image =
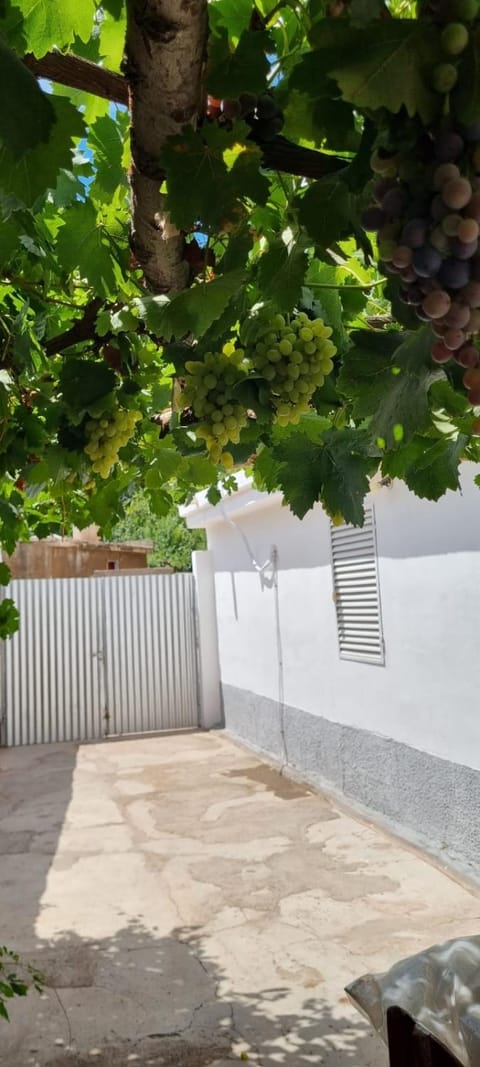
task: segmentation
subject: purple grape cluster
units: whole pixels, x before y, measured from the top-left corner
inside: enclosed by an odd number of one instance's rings
[[[443,128],[434,134],[422,134],[413,155],[420,157],[420,167],[413,166],[409,175],[405,157],[377,153],[372,158],[372,168],[377,176],[373,189],[373,202],[363,213],[362,222],[365,229],[377,232],[379,258],[386,273],[398,275],[400,283],[399,295],[402,301],[413,308],[419,320],[431,323],[435,340],[432,346],[432,358],[440,364],[454,358],[464,368],[473,368],[479,364],[479,352],[471,340],[480,330],[480,121],[471,126],[460,128]]]
[[[264,92],[258,96],[251,93],[245,92],[237,98],[227,98],[220,100],[208,95],[205,116],[207,121],[216,121],[218,125],[228,129],[232,128],[234,119],[243,118],[251,128],[250,139],[260,144],[264,142],[273,140],[282,130],[284,123],[284,114],[271,92]]]

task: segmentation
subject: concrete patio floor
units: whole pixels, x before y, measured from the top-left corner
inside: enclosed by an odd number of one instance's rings
[[[246,1058],[254,1065],[293,1067],[321,1064],[327,1067],[385,1067],[386,1051],[345,998],[343,985],[368,970],[383,970],[399,958],[437,941],[480,931],[480,897],[380,831],[346,814],[323,796],[291,782],[219,733],[194,733],[82,746],[62,745],[0,751],[0,940],[40,965],[49,982],[44,994],[12,1003],[10,1025],[0,1021],[0,1062],[3,1067],[149,1064],[170,1067],[222,1067]]]

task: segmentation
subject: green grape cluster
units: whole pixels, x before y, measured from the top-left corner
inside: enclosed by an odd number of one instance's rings
[[[336,347],[330,339],[332,331],[319,317],[311,321],[304,311],[289,317],[278,314],[259,326],[255,341],[249,354],[251,365],[268,383],[271,402],[275,410],[275,421],[281,426],[298,423],[301,416],[309,410],[309,404],[316,389],[324,383],[325,378],[333,369],[332,357],[336,354]]]
[[[117,461],[119,451],[130,439],[133,435],[136,423],[141,419],[141,412],[117,408],[114,412],[105,413],[89,420],[86,425],[88,440],[84,450],[91,460],[93,470],[105,479]]]
[[[227,468],[232,467],[234,462],[231,453],[223,450],[229,442],[239,444],[241,430],[247,425],[247,412],[245,406],[235,399],[235,386],[245,378],[246,370],[244,350],[236,347],[233,342],[226,342],[221,352],[207,352],[202,359],[187,361],[185,367],[187,373],[183,394],[184,403],[192,407],[195,416],[202,420],[196,428],[196,435],[205,441],[208,452],[213,463],[221,463]]]

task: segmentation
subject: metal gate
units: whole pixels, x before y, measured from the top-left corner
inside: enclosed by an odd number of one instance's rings
[[[197,727],[198,723],[198,692],[194,590],[193,575],[134,575],[87,578],[13,580],[8,591],[20,610],[20,631],[5,644],[0,742],[8,746],[50,742],[93,740],[108,736]]]

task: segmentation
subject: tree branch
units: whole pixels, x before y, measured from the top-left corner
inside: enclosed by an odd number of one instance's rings
[[[50,52],[38,59],[32,55],[27,55],[22,59],[27,68],[38,77],[42,77],[67,86],[128,106],[128,86],[123,76],[101,67],[94,63],[71,54],[63,54],[59,52]]]

